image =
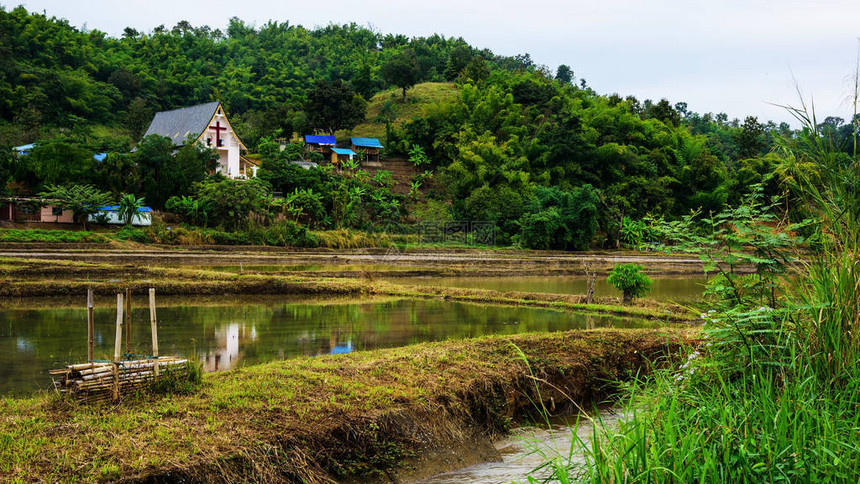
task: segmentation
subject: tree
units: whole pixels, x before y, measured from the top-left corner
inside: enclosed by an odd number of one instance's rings
[[[382,65],[381,72],[382,76],[388,83],[396,86],[402,89],[404,102],[406,97],[406,91],[418,82],[419,72],[414,52],[410,49],[404,49],[401,52],[390,58]]]
[[[366,101],[352,89],[351,85],[341,80],[330,82],[323,80],[319,80],[308,94],[308,101],[304,104],[310,129],[321,130],[331,133],[341,129],[351,129],[365,118],[367,106]]]
[[[449,55],[449,56],[444,73],[446,79],[450,81],[456,79],[464,68],[468,65],[472,58],[472,53],[468,46],[462,45],[455,48]]]
[[[90,185],[84,185],[71,184],[63,186],[52,185],[48,187],[47,191],[42,192],[38,195],[44,199],[49,200],[60,208],[72,210],[75,216],[80,219],[85,230],[88,216],[98,212],[106,205],[110,205],[113,201],[110,193],[101,191]]]
[[[261,203],[267,194],[267,185],[259,179],[252,179],[247,181],[241,180],[224,179],[219,181],[211,180],[200,183],[196,185],[195,195],[201,206],[206,207],[209,220],[214,224],[231,231],[247,225],[250,213],[261,210]]]
[[[623,299],[624,303],[630,303],[633,298],[641,297],[649,291],[651,286],[651,279],[646,275],[641,273],[643,266],[634,264],[621,264],[615,266],[607,278],[607,282],[615,288],[623,293]]]
[[[571,84],[574,78],[574,74],[572,70],[569,66],[562,64],[557,69],[555,79],[565,84]]]
[[[766,147],[764,126],[758,121],[757,117],[749,116],[745,119],[740,131],[737,136],[737,142],[739,146],[739,159],[754,157],[760,155]]]
[[[134,219],[142,218],[143,215],[137,210],[145,206],[145,201],[143,197],[138,198],[133,194],[123,194],[118,201],[118,213],[120,220],[124,221],[125,225],[130,225]]]
[[[520,220],[520,241],[524,247],[545,250],[583,250],[587,249],[598,227],[597,218],[597,206],[600,201],[596,191],[590,184],[570,191],[563,191],[555,187],[536,187],[534,197],[526,204],[525,213]]]
[[[127,111],[124,121],[124,126],[128,131],[134,142],[141,139],[153,117],[152,109],[150,109],[144,99],[137,97],[132,100],[129,105]]]
[[[483,58],[479,57],[474,57],[461,72],[459,78],[463,82],[469,82],[475,84],[479,84],[486,80],[489,76],[490,70]]]

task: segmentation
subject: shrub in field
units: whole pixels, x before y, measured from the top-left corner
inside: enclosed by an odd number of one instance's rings
[[[615,288],[623,293],[623,299],[625,303],[631,302],[633,298],[641,297],[649,291],[651,286],[651,278],[641,272],[643,266],[632,264],[622,264],[615,266],[607,278],[607,282]]]

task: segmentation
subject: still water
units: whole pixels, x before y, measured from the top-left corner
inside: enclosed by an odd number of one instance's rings
[[[507,277],[436,277],[388,278],[391,282],[403,284],[485,289],[507,292],[531,292],[561,294],[585,294],[587,290],[587,278],[583,276],[529,276]],[[652,277],[652,285],[650,293],[644,296],[658,301],[685,304],[690,304],[700,300],[708,278],[686,276],[682,277]],[[608,285],[605,277],[598,277],[595,286],[595,296],[600,297],[606,296],[621,297],[621,292]]]
[[[199,359],[206,371],[226,370],[239,366],[306,355],[332,354],[486,335],[606,327],[655,327],[661,324],[640,319],[576,314],[544,309],[489,306],[434,300],[414,300],[394,299],[366,301],[322,300],[305,301],[280,297],[247,296],[239,298],[200,299],[188,298],[159,300],[158,313],[159,348],[162,355],[178,355]],[[76,306],[75,301],[52,304],[48,300],[43,307],[17,307],[13,305],[0,308],[0,395],[27,395],[50,386],[47,370],[86,361],[86,311],[83,304]],[[106,359],[112,354],[115,335],[115,301],[97,301],[95,312],[95,358]],[[133,353],[148,355],[151,347],[148,308],[133,309],[131,339]]]

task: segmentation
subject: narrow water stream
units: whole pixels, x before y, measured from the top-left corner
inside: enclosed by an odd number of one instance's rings
[[[540,481],[551,475],[551,471],[542,465],[556,458],[558,462],[576,466],[584,463],[584,458],[579,446],[580,442],[590,442],[594,428],[592,420],[582,415],[577,415],[552,420],[552,428],[527,426],[515,429],[510,436],[494,443],[502,457],[502,461],[485,463],[438,475],[421,481],[416,484],[480,484],[525,483],[529,475]],[[616,408],[601,410],[595,417],[608,426],[615,426],[619,415]]]

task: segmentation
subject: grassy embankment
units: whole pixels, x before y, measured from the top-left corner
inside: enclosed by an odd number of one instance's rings
[[[258,294],[302,294],[326,296],[351,295],[367,295],[412,298],[441,298],[452,301],[523,306],[640,317],[670,322],[681,322],[693,319],[694,315],[680,306],[643,299],[631,305],[622,305],[619,298],[607,297],[597,298],[593,304],[586,304],[584,296],[494,291],[490,290],[408,285],[362,278],[326,277],[318,273],[278,274],[255,273],[244,274],[202,270],[154,267],[142,267],[130,264],[110,264],[67,261],[26,260],[0,257],[0,297],[64,296],[74,294],[85,294],[88,288],[93,288],[97,294],[111,294],[129,289],[142,294],[152,286],[161,295]]]
[[[159,477],[174,482],[248,481],[325,482],[362,476],[419,476],[434,469],[459,467],[494,456],[488,437],[507,430],[513,418],[531,407],[537,381],[545,401],[551,406],[572,400],[581,404],[598,400],[618,390],[614,384],[645,372],[667,356],[679,358],[681,345],[689,333],[646,330],[600,330],[445,342],[328,357],[301,358],[206,375],[197,394],[134,397],[117,406],[88,406],[68,403],[48,394],[29,399],[0,399],[0,481],[72,482]],[[513,343],[525,353],[531,370],[519,357]]]

